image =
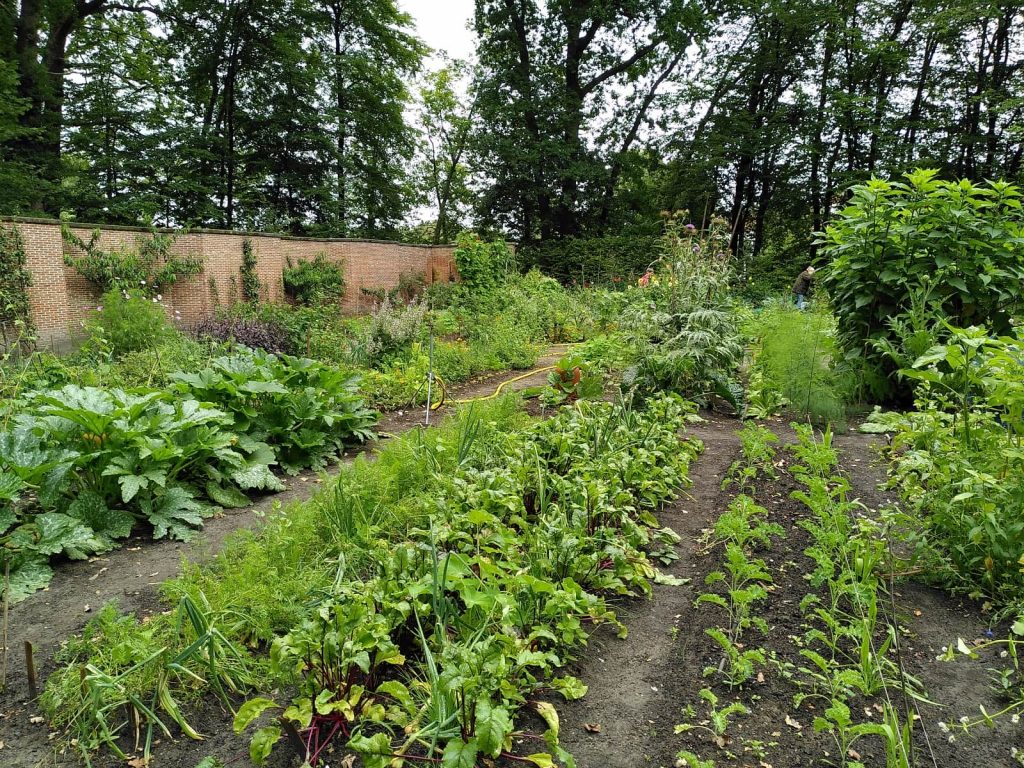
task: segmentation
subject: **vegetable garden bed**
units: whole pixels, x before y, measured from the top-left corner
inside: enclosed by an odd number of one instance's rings
[[[584,655],[569,670],[591,689],[583,699],[566,703],[561,695],[551,698],[560,716],[560,740],[580,768],[674,765],[682,748],[717,766],[815,766],[842,762],[828,733],[815,733],[814,722],[828,707],[810,697],[795,710],[792,695],[810,690],[785,677],[777,664],[758,665],[750,681],[734,691],[715,674],[705,677],[702,670],[720,663],[722,651],[704,632],[722,625],[722,613],[709,605],[694,607],[708,572],[721,568],[724,548],[701,538],[737,494],[737,488],[722,490],[722,481],[741,454],[736,420],[713,417],[707,424],[690,427],[708,448],[691,469],[693,488],[663,511],[660,519],[682,536],[678,560],[664,568],[669,575],[690,581],[682,586],[654,585],[653,600],[613,599],[630,635],[623,641],[611,625],[596,630]],[[938,724],[972,714],[980,703],[995,712],[999,705],[989,686],[987,667],[999,662],[991,652],[979,661],[940,662],[935,659],[960,636],[969,644],[985,637],[986,620],[975,606],[961,604],[934,590],[907,583],[896,586],[897,615],[905,671],[920,680],[934,705],[918,704],[937,765],[1009,764],[1009,751],[1022,734],[1005,719],[995,731],[956,736],[953,742]],[[767,550],[758,551],[774,583],[757,615],[767,621],[768,635],[750,629],[749,649],[761,649],[783,665],[808,666],[796,641],[805,630],[801,599],[812,590],[804,577],[813,564],[804,555],[812,536],[798,524],[809,516],[808,507],[788,496],[800,487],[791,472],[795,460],[777,445],[778,480],[760,478],[747,490],[783,530]],[[154,765],[192,768],[204,757],[215,756],[227,765],[248,762],[248,739],[231,733],[231,714],[213,700],[189,708],[189,715],[208,738],[200,743],[184,738],[156,745]],[[854,434],[836,437],[843,471],[849,476],[854,495],[874,510],[891,499],[875,487],[882,477],[871,442],[878,439]],[[16,736],[13,766],[79,764],[73,754],[53,755],[44,726],[27,723],[31,711],[18,708],[4,727]],[[867,766],[886,766],[882,740],[865,735],[849,747],[848,764],[857,756]],[[715,722],[699,690],[706,687],[718,698],[717,711],[736,700],[750,711],[731,713],[722,735],[706,731]],[[861,720],[881,722],[886,698],[857,696],[850,703]],[[541,734],[548,725],[527,711],[522,722],[523,733]],[[533,738],[514,737],[513,755],[531,755],[538,745]],[[915,737],[921,765],[930,765],[929,749],[919,725]],[[286,748],[270,759],[270,766],[291,765],[295,754]],[[795,439],[788,427],[770,423],[787,444]],[[123,761],[100,755],[94,765],[123,765]],[[894,705],[905,706],[901,693],[892,692]],[[699,726],[676,734],[676,725]],[[343,759],[334,751],[329,763]],[[150,600],[148,611],[161,607]],[[507,758],[502,765],[519,764]]]
[[[841,754],[829,732],[815,732],[815,719],[824,716],[831,703],[808,697],[794,708],[793,695],[812,693],[810,678],[788,666],[816,669],[799,651],[812,647],[803,640],[807,625],[800,601],[814,589],[806,578],[814,564],[804,554],[813,537],[799,523],[810,516],[807,506],[789,495],[801,487],[791,474],[795,459],[778,446],[778,479],[759,478],[753,497],[769,510],[768,520],[780,524],[785,534],[772,537],[771,548],[757,551],[773,581],[754,615],[766,621],[767,635],[751,628],[740,641],[747,650],[763,650],[767,659],[741,688],[731,689],[717,671],[724,653],[705,631],[723,626],[723,610],[694,602],[709,589],[704,582],[710,572],[723,568],[723,544],[709,546],[706,535],[738,491],[720,487],[731,463],[741,456],[736,421],[715,418],[692,429],[707,448],[692,470],[693,488],[663,512],[662,521],[681,534],[680,559],[666,571],[689,582],[681,587],[657,586],[652,602],[630,603],[621,614],[631,633],[624,643],[605,630],[595,634],[587,657],[572,671],[591,686],[585,699],[560,705],[562,740],[580,768],[688,765],[678,757],[682,749],[695,755],[699,766],[765,766],[888,765],[882,738],[866,734]],[[1007,665],[992,649],[973,661],[962,654],[954,663],[935,659],[961,637],[970,646],[989,639],[988,621],[977,603],[962,603],[932,588],[904,581],[896,583],[895,606],[904,670],[919,681],[934,704],[909,701],[911,711],[921,716],[914,730],[915,763],[920,766],[1012,765],[1011,749],[1024,746],[1022,731],[1005,717],[996,727],[964,735],[955,728],[961,717],[977,718],[979,704],[996,713],[1005,703],[990,686],[990,667]],[[835,437],[842,472],[849,477],[854,497],[877,510],[894,499],[876,487],[885,478],[876,450],[879,439],[854,433]],[[854,721],[882,725],[887,696],[884,691],[868,698],[857,693],[849,701]],[[768,423],[785,444],[796,440],[791,428],[780,422]],[[901,711],[908,703],[897,685],[887,689],[893,705]],[[708,699],[699,692],[706,687],[717,699],[714,716]],[[894,615],[886,595],[881,614]],[[746,708],[721,715],[734,702]],[[875,639],[884,643],[885,633],[879,630]]]
[[[36,709],[28,700],[23,642],[33,642],[40,687],[56,666],[51,657],[60,644],[84,626],[107,601],[116,600],[121,609],[145,620],[167,608],[159,599],[160,584],[179,573],[183,562],[205,563],[241,530],[259,525],[266,516],[308,498],[320,488],[322,475],[308,470],[285,480],[288,488],[257,500],[251,507],[230,509],[207,521],[196,540],[186,543],[169,540],[157,541],[141,533],[124,540],[120,549],[88,560],[58,562],[52,586],[10,609],[8,674],[9,686],[0,696],[0,707],[5,759],[17,754],[20,765],[36,765],[39,760],[56,760],[45,727],[29,720],[36,717]],[[452,394],[462,399],[489,395],[498,383],[508,378],[520,378],[508,388],[512,391],[537,385],[545,380],[545,372],[523,379],[520,372],[487,375],[454,390]],[[423,423],[423,408],[386,413],[376,428],[381,436],[396,436]],[[346,453],[345,464],[351,462],[353,456],[373,452],[381,443],[373,441]],[[557,347],[539,359],[538,368],[544,368],[557,360],[563,350]]]

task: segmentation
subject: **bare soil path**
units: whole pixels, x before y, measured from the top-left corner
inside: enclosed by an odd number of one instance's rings
[[[578,674],[590,688],[582,700],[558,705],[561,717],[563,746],[575,756],[579,768],[638,768],[642,766],[675,765],[672,730],[679,719],[680,702],[688,698],[685,686],[693,686],[694,675],[686,673],[685,660],[696,636],[693,602],[699,590],[701,558],[695,552],[702,529],[717,517],[722,499],[721,481],[739,451],[735,420],[712,415],[706,424],[695,426],[687,433],[704,441],[705,450],[691,467],[692,486],[659,516],[660,522],[680,534],[679,559],[663,571],[691,581],[683,586],[655,585],[653,599],[624,606],[620,618],[630,628],[627,640],[619,640],[611,626],[600,627],[593,636]]]
[[[55,764],[45,725],[29,722],[40,715],[29,694],[23,648],[27,641],[34,646],[39,691],[52,668],[52,655],[66,638],[81,630],[97,609],[116,599],[121,609],[141,617],[166,608],[159,600],[159,584],[180,574],[183,561],[201,562],[214,556],[230,533],[255,526],[269,512],[310,498],[324,478],[313,471],[286,479],[287,490],[260,498],[248,508],[229,510],[207,521],[201,532],[189,543],[147,538],[144,532],[125,541],[120,549],[86,561],[68,561],[57,564],[51,586],[9,609],[7,689],[0,694],[0,767],[23,768]],[[379,440],[350,449],[340,462],[324,474],[330,475],[360,454],[371,454],[383,440],[424,424],[424,408],[386,413],[378,425]],[[486,374],[451,390],[451,398],[466,399],[490,395],[500,383],[524,376],[524,370]],[[547,382],[545,369],[565,355],[566,345],[556,345],[547,350],[532,369],[537,372],[506,386],[503,391],[517,391]],[[431,424],[441,418],[448,405],[431,415]]]

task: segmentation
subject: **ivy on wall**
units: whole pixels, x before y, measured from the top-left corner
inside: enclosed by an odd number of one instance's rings
[[[0,332],[4,349],[9,350],[15,347],[30,347],[34,340],[34,331],[30,317],[30,303],[27,289],[31,284],[31,275],[26,266],[26,255],[23,240],[19,229],[15,226],[8,228],[0,226]]]
[[[257,272],[257,257],[251,239],[245,238],[242,244],[242,264],[240,268],[241,278],[241,288],[243,300],[248,303],[255,304],[259,302],[262,285]]]

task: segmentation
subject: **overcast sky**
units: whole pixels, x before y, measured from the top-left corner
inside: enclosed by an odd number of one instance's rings
[[[474,51],[474,36],[467,28],[467,24],[471,21],[475,5],[474,0],[399,0],[400,7],[412,15],[416,23],[419,37],[431,48],[445,51],[453,58],[467,59]]]

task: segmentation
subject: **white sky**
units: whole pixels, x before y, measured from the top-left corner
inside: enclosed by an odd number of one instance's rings
[[[413,17],[416,23],[418,35],[427,45],[436,50],[445,50],[451,58],[468,59],[475,50],[474,35],[467,27],[473,16],[475,4],[474,0],[399,0],[399,6]],[[428,63],[433,66],[436,62],[432,60]]]

